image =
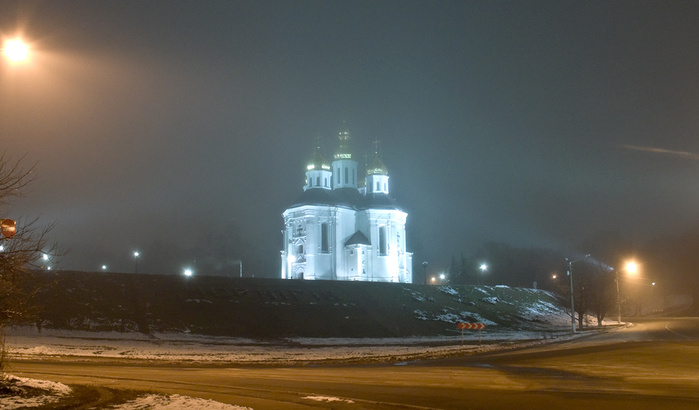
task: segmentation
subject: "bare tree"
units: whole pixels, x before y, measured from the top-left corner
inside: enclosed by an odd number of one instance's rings
[[[10,238],[1,238],[0,247],[0,328],[30,319],[36,311],[34,297],[37,291],[36,271],[40,268],[44,255],[57,256],[57,249],[55,244],[49,243],[47,236],[54,225],[41,227],[36,219],[29,219],[7,214],[8,205],[15,199],[24,196],[27,187],[33,180],[33,173],[35,165],[24,169],[23,165],[26,156],[14,161],[9,160],[4,152],[0,157],[0,218],[17,218],[17,226],[16,233]]]
[[[585,320],[588,314],[595,314],[599,327],[608,313],[614,309],[615,303],[615,273],[611,267],[601,262],[594,260],[582,260],[574,266],[573,279],[575,310],[579,329],[583,328]],[[564,277],[556,281],[558,298],[564,306],[570,305],[570,285],[569,278]]]

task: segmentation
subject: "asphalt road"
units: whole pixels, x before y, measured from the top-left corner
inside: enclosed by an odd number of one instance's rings
[[[260,409],[306,409],[314,407],[344,409],[368,408],[373,409],[518,409],[699,409],[699,318],[669,318],[642,321],[624,330],[585,337],[567,342],[520,350],[436,360],[365,366],[336,366],[268,368],[228,367],[182,367],[140,364],[136,366],[92,363],[46,362],[15,362],[11,372],[22,376],[54,380],[69,384],[92,384],[104,389],[122,388],[181,394]]]

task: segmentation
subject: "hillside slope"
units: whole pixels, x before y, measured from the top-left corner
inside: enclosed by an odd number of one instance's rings
[[[457,322],[485,322],[491,332],[500,328],[515,329],[550,328],[552,323],[565,324],[569,319],[549,293],[530,289],[480,286],[434,286],[410,284],[310,281],[213,277],[181,277],[177,276],[74,272],[63,271],[44,275],[45,286],[38,297],[43,309],[36,323],[39,327],[81,330],[159,332],[181,332],[262,339],[289,337],[389,337],[455,335]]]

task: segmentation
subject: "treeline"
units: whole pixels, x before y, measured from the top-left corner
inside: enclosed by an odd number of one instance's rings
[[[665,295],[691,295],[694,301],[693,311],[697,311],[699,296],[699,225],[679,234],[671,235],[638,245],[616,232],[600,232],[582,241],[574,252],[567,252],[545,248],[517,248],[501,242],[487,242],[470,255],[452,256],[444,281],[459,285],[504,285],[522,287],[535,287],[556,292],[564,306],[570,298],[570,278],[567,274],[569,266],[567,262],[572,261],[574,296],[577,314],[594,314],[600,319],[616,315],[620,303],[630,315],[638,312],[644,301],[652,296]],[[628,272],[624,264],[633,260],[639,265],[638,272]],[[622,290],[617,292],[617,278]]]

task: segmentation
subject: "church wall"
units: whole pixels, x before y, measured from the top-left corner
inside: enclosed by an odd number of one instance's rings
[[[396,210],[371,210],[365,210],[368,229],[371,234],[372,252],[371,260],[372,272],[369,280],[396,282],[407,282],[411,280],[406,273],[406,268],[405,229],[406,213]]]
[[[338,207],[335,216],[335,235],[333,245],[333,251],[336,257],[334,264],[335,278],[340,281],[349,276],[348,260],[349,256],[345,252],[345,244],[348,240],[356,231],[356,226],[355,219],[356,211],[351,209]]]

